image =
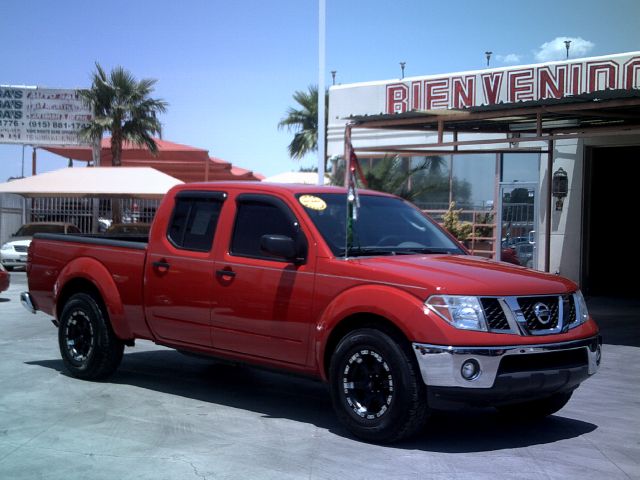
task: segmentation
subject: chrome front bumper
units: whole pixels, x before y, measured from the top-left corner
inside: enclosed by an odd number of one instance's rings
[[[502,346],[496,347],[465,347],[443,346],[417,343],[413,343],[413,348],[416,355],[423,380],[426,385],[436,387],[457,387],[479,389],[485,389],[492,388],[499,373],[501,361],[507,357],[529,355],[540,355],[541,364],[546,354],[584,350],[586,352],[588,375],[595,374],[599,367],[601,355],[601,336],[595,336],[590,338],[574,341],[550,344]],[[480,367],[480,374],[472,380],[467,380],[462,376],[461,369],[464,363],[471,359],[475,360]],[[537,357],[530,357],[534,365]],[[546,364],[544,368],[550,368]]]

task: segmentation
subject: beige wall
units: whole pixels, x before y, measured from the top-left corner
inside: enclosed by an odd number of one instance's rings
[[[585,152],[588,147],[640,145],[640,136],[620,135],[622,136],[597,137],[575,140],[557,141],[554,148],[554,160],[551,174],[561,167],[567,172],[569,180],[569,193],[564,202],[562,211],[555,211],[555,198],[552,205],[551,224],[550,273],[558,273],[577,282],[581,279],[583,211]],[[546,228],[546,201],[547,195],[546,184],[547,180],[546,161],[543,155],[540,174],[540,203],[539,218],[540,232],[538,239],[540,247],[538,257],[538,269],[542,270],[544,266],[544,236]]]

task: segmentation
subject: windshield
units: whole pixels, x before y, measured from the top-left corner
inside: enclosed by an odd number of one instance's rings
[[[357,218],[354,222],[350,242],[346,245],[346,194],[321,193],[310,195],[298,195],[298,199],[334,254],[343,257],[347,248],[347,256],[444,253],[461,254],[464,253],[439,227],[416,208],[399,198],[361,194]]]

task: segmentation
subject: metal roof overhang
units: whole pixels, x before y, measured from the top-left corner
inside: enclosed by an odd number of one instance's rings
[[[360,152],[389,152],[413,154],[428,154],[430,149],[437,149],[436,153],[443,154],[443,148],[456,152],[470,152],[467,148],[459,151],[460,147],[508,143],[522,150],[520,143],[600,136],[613,134],[620,135],[640,134],[640,90],[607,90],[566,97],[471,107],[463,109],[451,109],[412,111],[406,113],[354,116],[348,118],[351,128],[362,128],[437,132],[437,142],[417,144],[387,145],[371,147],[353,147]],[[505,134],[500,138],[483,138],[458,140],[458,133]],[[444,138],[447,133],[452,134],[452,138]]]

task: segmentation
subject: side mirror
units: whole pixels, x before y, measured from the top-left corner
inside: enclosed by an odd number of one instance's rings
[[[303,263],[305,259],[299,255],[295,240],[290,237],[283,235],[272,235],[268,234],[262,236],[260,240],[260,248],[261,252],[271,256],[293,262],[294,263]]]

